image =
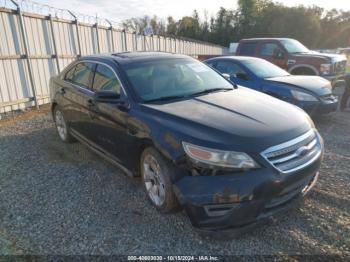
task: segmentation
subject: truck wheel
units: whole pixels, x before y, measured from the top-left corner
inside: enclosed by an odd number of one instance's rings
[[[77,141],[71,135],[69,132],[69,127],[65,119],[62,111],[59,106],[57,106],[54,108],[54,112],[53,114],[57,132],[61,140],[66,143],[71,143]]]
[[[154,148],[148,147],[142,152],[140,164],[141,164],[141,175],[144,186],[148,197],[151,202],[156,208],[159,211],[163,213],[169,213],[177,210],[179,206],[178,202],[172,188],[172,183],[170,178],[174,172],[174,168],[171,163],[167,160]]]

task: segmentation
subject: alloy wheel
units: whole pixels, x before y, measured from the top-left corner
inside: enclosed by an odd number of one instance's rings
[[[60,110],[57,110],[55,114],[55,118],[56,126],[58,133],[61,139],[64,141],[67,139],[67,126],[62,113]]]
[[[143,176],[146,189],[147,193],[153,204],[159,207],[162,206],[165,200],[165,194],[166,190],[164,180],[159,164],[155,158],[151,155],[147,154],[144,159],[143,164]]]

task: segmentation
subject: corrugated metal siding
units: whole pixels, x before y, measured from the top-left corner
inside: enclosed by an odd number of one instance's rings
[[[38,104],[44,104],[49,102],[49,89],[48,84],[51,76],[58,73],[57,60],[61,70],[75,59],[79,55],[87,55],[98,53],[153,50],[158,51],[176,52],[194,56],[199,55],[219,55],[225,53],[225,48],[207,43],[191,41],[187,39],[178,39],[156,35],[152,36],[137,35],[133,33],[125,32],[109,27],[83,23],[78,22],[78,27],[74,20],[66,20],[54,18],[50,21],[48,16],[27,13],[23,13],[23,22],[26,35],[28,52],[33,79],[34,88],[37,98]],[[26,60],[24,42],[22,35],[19,14],[12,10],[0,7],[0,113],[27,107],[34,106],[33,93]],[[56,43],[57,54],[55,54],[54,39]]]

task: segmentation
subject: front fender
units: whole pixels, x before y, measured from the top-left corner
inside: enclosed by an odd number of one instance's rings
[[[277,98],[287,102],[292,103],[293,101],[293,97],[291,93],[291,89],[289,86],[285,85],[274,84],[268,83],[264,83],[262,88],[262,92],[270,95]]]
[[[145,115],[138,112],[134,112],[132,117],[128,119],[127,124],[127,128],[129,133],[131,133],[139,139],[142,148],[149,146],[154,146],[165,157],[172,162],[177,163],[183,159],[185,155],[182,145],[183,137],[179,132],[168,127],[161,118],[154,116]]]

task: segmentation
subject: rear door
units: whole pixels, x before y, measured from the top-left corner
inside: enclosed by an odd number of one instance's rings
[[[253,57],[257,56],[257,47],[258,43],[254,41],[250,41],[248,42],[241,42],[239,45],[238,55],[243,56],[253,56]]]
[[[287,69],[287,58],[288,60],[287,54],[284,50],[284,49],[280,44],[279,42],[275,41],[265,41],[260,43],[258,51],[258,56],[284,69]]]
[[[86,137],[88,133],[87,132],[91,126],[89,111],[89,102],[93,96],[92,86],[92,82],[94,69],[96,65],[94,63],[81,61],[74,65],[71,70],[69,70],[65,77],[66,84],[63,91],[67,100],[69,101],[69,106],[68,110],[69,117],[68,119],[71,129]]]

